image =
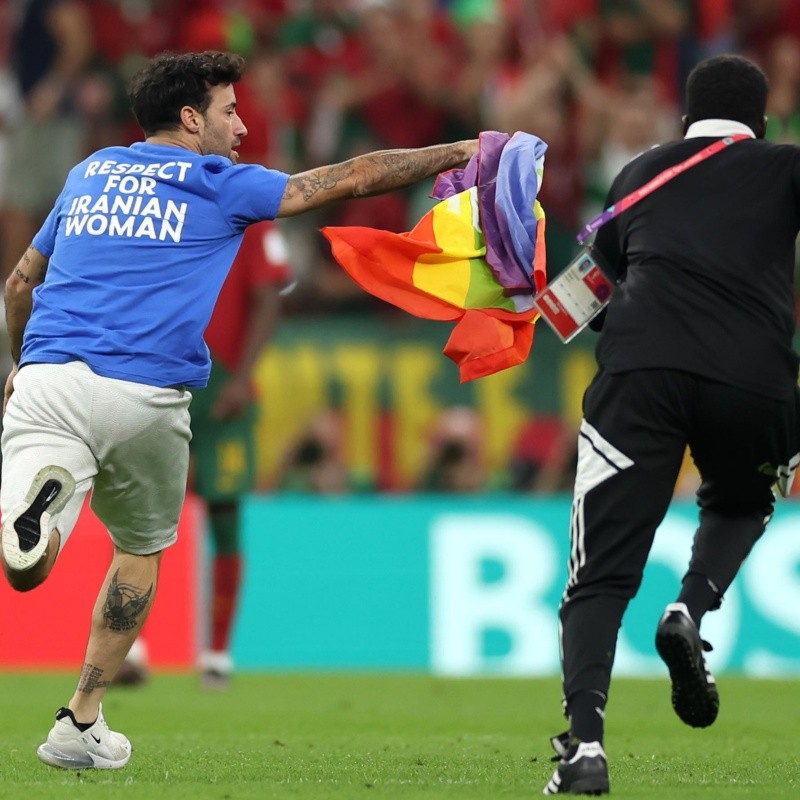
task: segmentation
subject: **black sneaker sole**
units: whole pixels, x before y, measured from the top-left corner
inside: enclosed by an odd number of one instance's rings
[[[594,796],[599,796],[610,793],[609,780],[588,779],[574,781],[569,788],[569,793],[574,795],[578,794]]]
[[[551,796],[558,795],[585,795],[598,796],[610,793],[610,782],[606,771],[604,774],[593,775],[576,778],[571,780],[566,776],[562,777],[561,783],[555,784],[552,779],[542,794]]]
[[[61,481],[51,479],[46,481],[28,508],[14,521],[13,526],[19,541],[19,549],[23,552],[30,552],[39,542],[41,537],[40,520],[42,513],[47,510],[62,488]]]
[[[7,567],[16,571],[24,571],[32,568],[40,561],[47,549],[53,517],[62,511],[74,494],[75,482],[71,474],[64,468],[53,465],[43,468],[37,473],[26,496],[12,511],[4,522],[2,528],[2,550]]]
[[[588,757],[579,761],[575,764],[561,764],[557,769],[554,776],[545,788],[543,795],[588,795],[597,796],[608,794],[610,790],[610,783],[607,764],[605,759]]]
[[[693,652],[692,644],[681,631],[657,631],[656,640],[656,649],[668,668],[672,685],[672,705],[678,717],[687,725],[697,728],[709,727],[716,720],[719,709],[719,696],[715,685],[708,683],[705,672],[698,664]]]

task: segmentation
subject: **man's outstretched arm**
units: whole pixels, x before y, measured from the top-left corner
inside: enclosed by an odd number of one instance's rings
[[[277,217],[294,216],[341,200],[372,196],[408,186],[466,162],[478,150],[478,139],[422,148],[379,151],[359,156],[341,163],[317,168],[291,176],[287,184]]]

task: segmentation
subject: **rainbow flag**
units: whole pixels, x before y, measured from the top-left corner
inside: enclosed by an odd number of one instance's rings
[[[325,227],[322,232],[330,242],[334,258],[361,287],[376,296],[422,318],[456,322],[443,352],[458,365],[462,383],[524,362],[531,349],[537,315],[532,303],[533,295],[546,284],[544,232],[546,217],[536,198],[543,177],[545,143],[533,135],[517,132],[513,137],[497,132],[482,132],[479,151],[463,170],[451,170],[438,176],[432,196],[439,201],[410,232],[400,234],[364,227]]]

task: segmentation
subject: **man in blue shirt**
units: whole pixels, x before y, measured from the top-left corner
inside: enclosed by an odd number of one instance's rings
[[[467,161],[477,149],[476,139],[414,150],[381,151],[292,176],[255,165],[237,165],[236,148],[248,131],[237,113],[234,87],[245,66],[240,56],[208,52],[157,56],[134,77],[129,94],[146,142],[100,150],[72,169],[54,208],[6,283],[6,315],[15,366],[5,388],[2,482],[2,564],[10,584],[19,591],[31,590],[46,578],[75,524],[85,496],[92,489],[92,507],[108,529],[115,551],[94,611],[85,660],[76,691],[37,753],[44,763],[63,768],[120,768],[129,761],[131,748],[126,737],[107,728],[100,701],[147,617],[154,597],[162,551],[175,541],[188,470],[190,388],[205,386],[211,363],[202,335],[247,226],[260,220],[296,215],[344,199],[381,193],[408,185]]]

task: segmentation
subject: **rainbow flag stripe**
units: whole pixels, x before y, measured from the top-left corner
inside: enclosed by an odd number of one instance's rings
[[[472,380],[523,362],[530,352],[536,315],[532,301],[533,294],[546,283],[544,236],[545,215],[535,196],[541,183],[544,143],[528,134],[515,134],[514,138],[492,132],[481,134],[481,150],[464,170],[441,174],[436,188],[446,195],[409,232],[400,234],[364,227],[327,227],[322,232],[330,242],[334,258],[362,288],[412,314],[424,318],[457,322],[443,352],[457,363],[462,381]],[[489,250],[505,253],[500,269],[486,257]],[[509,141],[514,142],[514,156],[504,161],[503,154]],[[481,154],[493,168],[480,171]],[[513,259],[526,266],[523,273],[520,266],[507,263]],[[491,191],[493,203],[487,207],[486,194]],[[487,234],[496,240],[487,245]],[[514,236],[502,234],[513,229]],[[530,137],[521,142],[517,137]]]

